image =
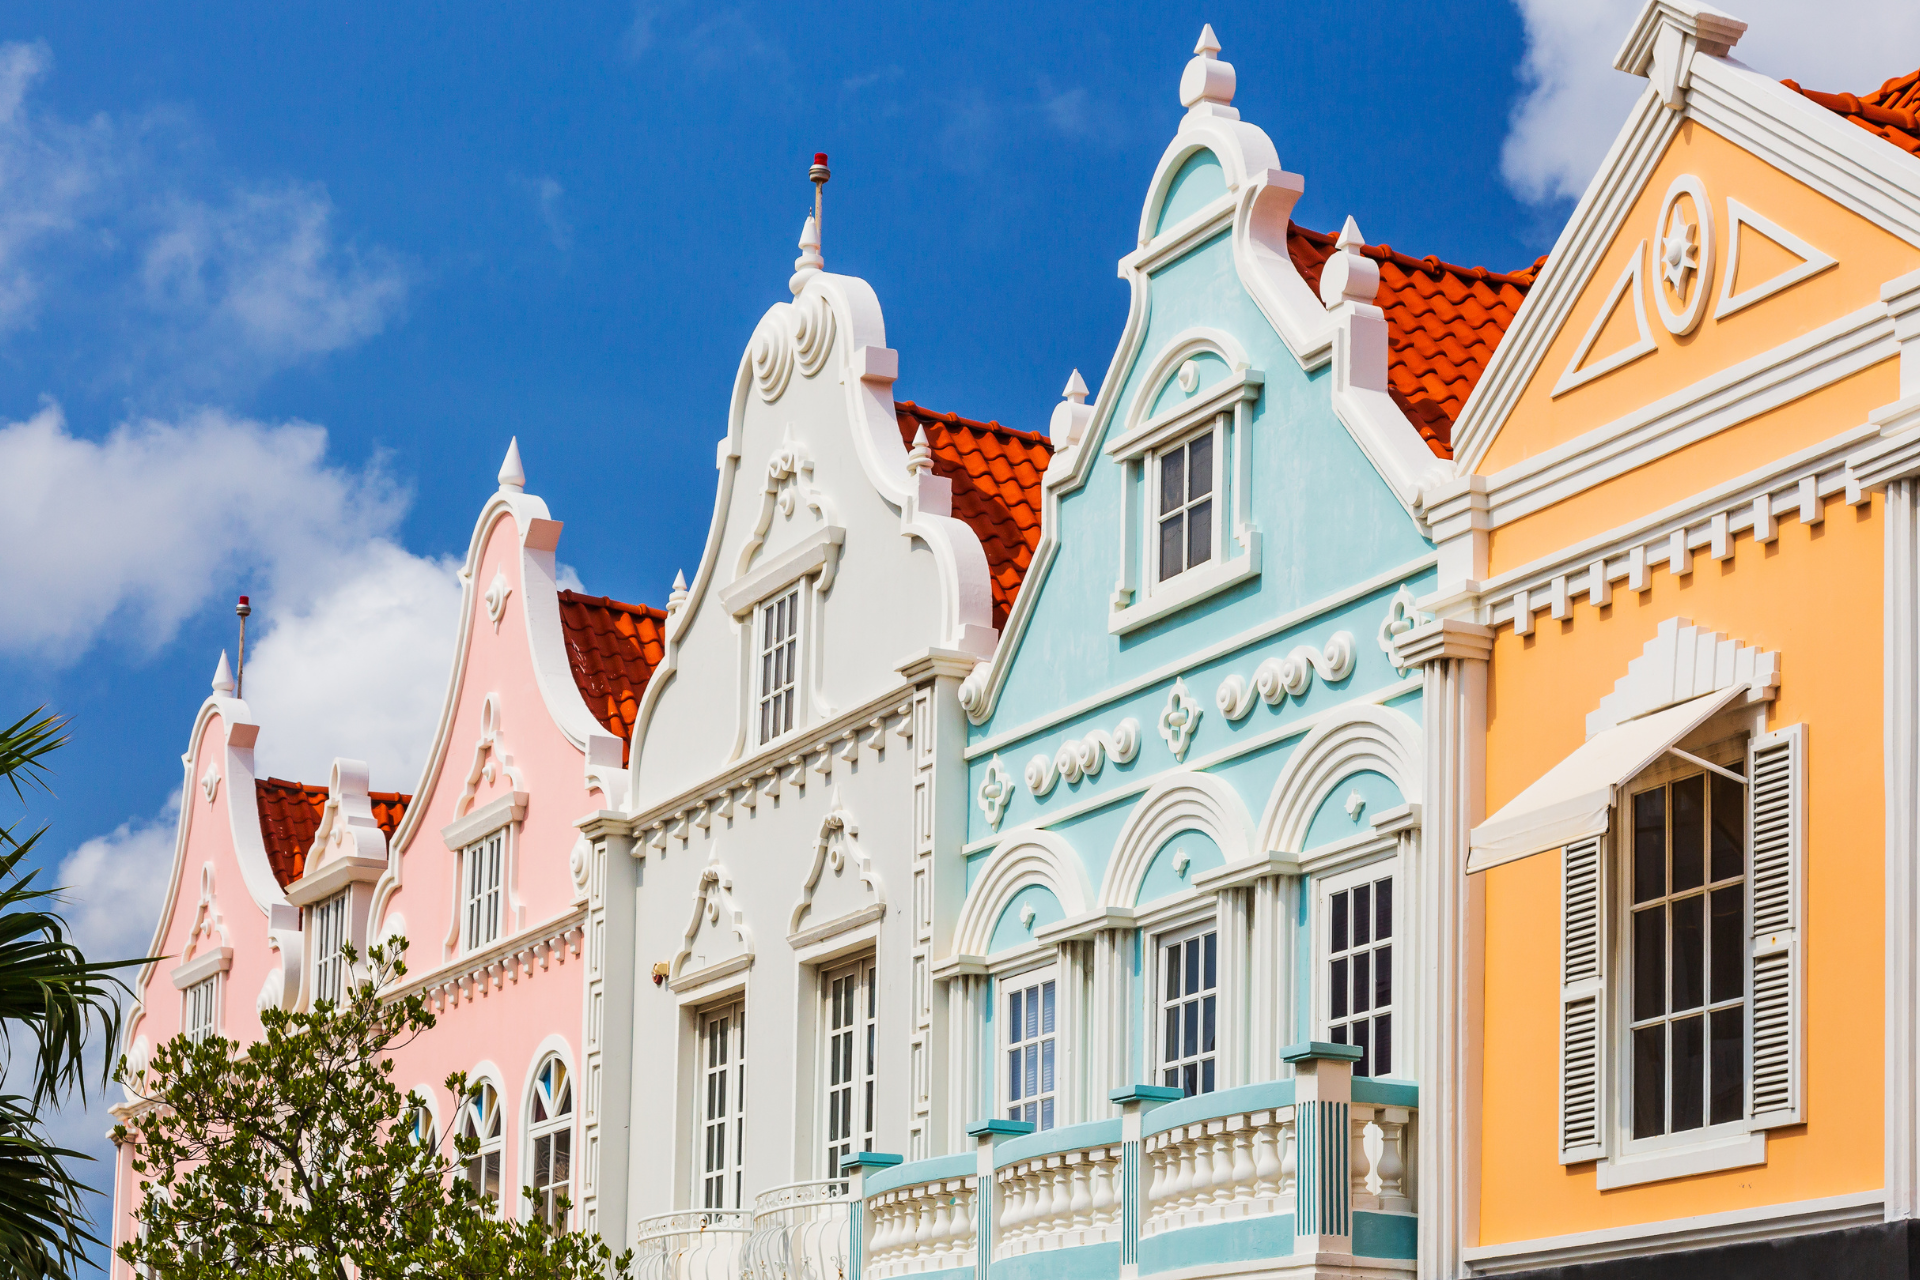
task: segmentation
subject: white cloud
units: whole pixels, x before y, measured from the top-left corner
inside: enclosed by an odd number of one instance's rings
[[[1530,203],[1579,198],[1646,82],[1611,69],[1612,59],[1642,6],[1642,0],[1515,0],[1526,26],[1526,52],[1519,72],[1524,91],[1513,112],[1502,156],[1502,172],[1511,189]],[[1750,25],[1734,52],[1735,58],[1762,72],[1830,92],[1866,92],[1891,77],[1912,70],[1920,44],[1920,8],[1910,0],[1832,0],[1814,9],[1800,0],[1729,0],[1722,6]]]
[[[537,210],[550,241],[556,249],[565,252],[571,247],[572,227],[565,217],[561,207],[565,192],[564,186],[551,176],[542,176],[536,179],[521,181],[533,197]]]
[[[262,727],[255,760],[260,772],[324,784],[336,755],[366,760],[376,790],[414,790],[444,701],[459,615],[458,561],[417,557],[383,539],[360,549],[352,572],[331,589],[298,610],[278,614],[247,661],[242,692]]]
[[[85,841],[65,856],[49,882],[67,889],[60,911],[70,928],[70,934],[89,958],[100,962],[147,955],[171,872],[181,796],[177,790],[151,821],[128,821],[106,834]]]
[[[161,110],[118,119],[103,113],[78,124],[37,106],[33,90],[53,65],[45,44],[0,43],[0,337],[16,333],[55,308],[115,332],[118,366],[105,372],[147,392],[158,389],[193,395],[249,388],[272,373],[365,340],[392,322],[404,305],[413,274],[396,256],[376,248],[362,250],[335,234],[335,210],[323,186],[294,182],[255,183],[208,171],[209,143],[184,113]]]

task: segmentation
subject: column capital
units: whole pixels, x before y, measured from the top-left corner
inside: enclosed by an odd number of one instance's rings
[[[1396,664],[1404,669],[1448,659],[1486,661],[1490,655],[1494,633],[1491,627],[1459,619],[1445,618],[1423,624],[1399,636],[1395,642]]]

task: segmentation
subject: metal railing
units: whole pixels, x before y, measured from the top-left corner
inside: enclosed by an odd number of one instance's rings
[[[751,1215],[742,1210],[694,1210],[656,1215],[642,1220],[636,1225],[634,1271],[637,1280],[740,1280],[743,1248],[751,1228]]]
[[[771,1189],[755,1197],[751,1231],[747,1239],[741,1274],[745,1280],[848,1280],[850,1247],[850,1184],[846,1178],[795,1183]]]

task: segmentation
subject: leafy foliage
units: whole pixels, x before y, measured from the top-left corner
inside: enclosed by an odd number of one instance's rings
[[[56,889],[36,887],[37,872],[23,872],[22,863],[34,850],[46,829],[21,838],[11,826],[0,830],[0,1068],[12,1080],[16,1048],[30,1047],[26,1095],[0,1094],[0,1277],[45,1277],[68,1280],[86,1245],[99,1243],[86,1229],[81,1185],[69,1165],[92,1157],[50,1144],[38,1117],[42,1109],[76,1093],[84,1101],[88,1078],[84,1050],[95,1027],[108,1044],[119,1038],[120,1000],[127,987],[111,972],[142,961],[89,962],[67,933],[65,922],[53,909],[59,895]],[[0,775],[21,801],[42,781],[46,756],[64,743],[63,721],[41,709],[0,728]]]
[[[180,1035],[158,1047],[143,1074],[121,1076],[143,1102],[115,1139],[133,1144],[133,1168],[145,1181],[139,1236],[120,1245],[118,1256],[164,1280],[283,1278],[509,1277],[513,1280],[582,1280],[629,1273],[630,1253],[616,1259],[597,1236],[506,1216],[458,1172],[457,1164],[478,1152],[476,1140],[457,1137],[450,1157],[439,1140],[421,1140],[414,1122],[424,1100],[393,1085],[394,1054],[435,1023],[421,996],[391,991],[404,974],[404,940],[370,948],[365,964],[348,948],[349,969],[358,975],[343,1006],[320,1000],[310,1012],[264,1011],[264,1038],[244,1046],[213,1035],[197,1042]],[[470,1096],[463,1074],[446,1081],[456,1096]]]

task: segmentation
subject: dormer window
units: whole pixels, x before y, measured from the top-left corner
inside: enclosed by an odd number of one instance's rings
[[[758,743],[770,743],[793,728],[797,686],[800,596],[798,587],[783,592],[759,606],[756,633],[759,639],[758,714]]]
[[[217,1034],[217,1004],[220,975],[215,974],[186,988],[183,994],[184,1006],[183,1032],[191,1042],[200,1043]]]
[[[500,935],[502,875],[506,834],[504,830],[497,831],[467,847],[464,853],[464,945],[469,952],[491,945]]]
[[[345,996],[345,958],[343,947],[347,940],[348,911],[351,891],[334,895],[317,904],[313,909],[315,949],[314,999],[339,1005]]]
[[[1217,429],[1210,429],[1158,455],[1157,461],[1160,472],[1157,553],[1157,581],[1163,581],[1212,560],[1215,544],[1216,505],[1214,496],[1219,487],[1215,470]]]

